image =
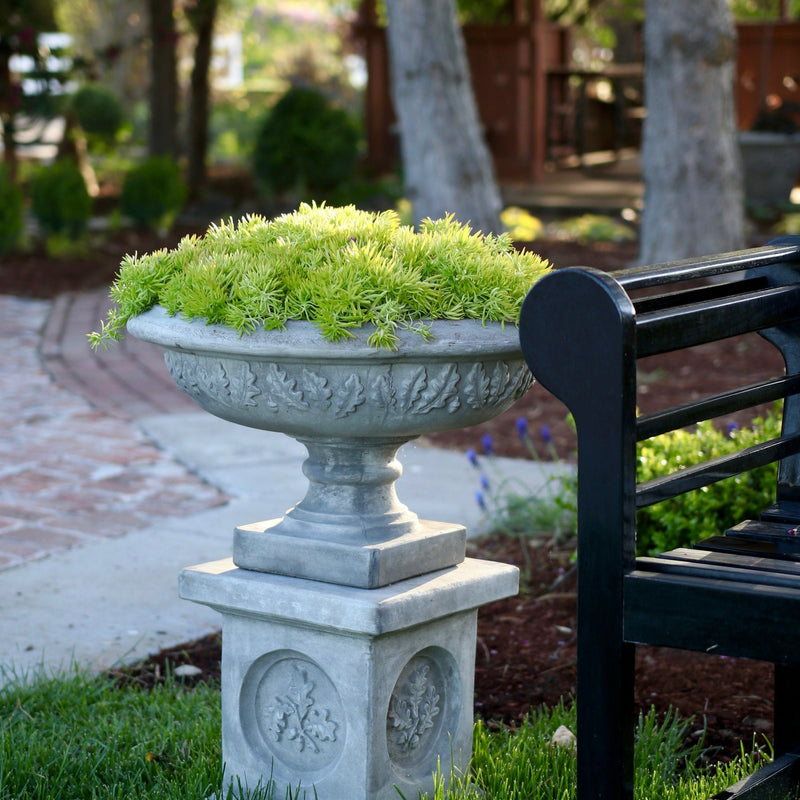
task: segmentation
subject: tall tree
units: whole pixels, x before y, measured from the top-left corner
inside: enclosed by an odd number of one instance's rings
[[[185,12],[196,37],[193,68],[191,75],[187,140],[188,170],[187,179],[190,198],[196,200],[205,182],[206,174],[206,158],[208,143],[208,129],[210,78],[214,26],[219,4],[218,0],[190,0],[185,7]]]
[[[151,43],[150,80],[150,119],[148,141],[148,150],[151,155],[165,155],[176,157],[178,152],[177,131],[178,105],[177,61],[176,52],[178,36],[176,27],[174,9],[174,0],[148,0],[148,7]]]
[[[744,212],[740,157],[737,143],[734,92],[736,45],[736,32],[728,0],[645,0],[645,86],[647,114],[644,130],[642,165],[645,190],[640,259],[645,264],[741,248],[744,241]]]
[[[492,159],[483,137],[472,89],[463,38],[457,19],[455,0],[389,0],[386,4],[392,97],[398,118],[405,185],[417,222],[426,217],[436,218],[448,213],[486,233],[500,231],[501,198],[494,175]]]

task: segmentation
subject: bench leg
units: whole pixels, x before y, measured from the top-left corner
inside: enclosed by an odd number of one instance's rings
[[[793,751],[800,746],[800,665],[784,666],[776,664],[774,679],[774,743],[776,754]]]
[[[577,717],[577,800],[633,800],[633,756],[635,723],[634,704],[634,646],[627,643],[600,640],[586,645],[578,654]]]

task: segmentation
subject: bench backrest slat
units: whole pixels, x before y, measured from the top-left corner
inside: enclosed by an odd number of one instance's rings
[[[660,264],[632,268],[618,273],[619,283],[629,292],[650,287],[694,280],[705,280],[747,269],[752,269],[764,265],[797,260],[797,245],[790,241],[793,237],[781,237],[769,245],[714,256],[694,258]]]
[[[649,414],[640,416],[636,424],[636,440],[642,441],[667,432],[690,426],[698,422],[720,417],[758,405],[786,398],[800,392],[800,375],[793,375],[770,380],[737,389]]]
[[[732,476],[758,468],[800,452],[800,433],[792,436],[778,438],[743,449],[733,454],[718,457],[684,469],[637,485],[636,496],[636,508],[643,508],[714,483]]]
[[[709,301],[637,315],[637,357],[644,357],[686,348],[733,336],[756,331],[789,321],[800,319],[800,285],[766,288],[742,295],[738,293]]]

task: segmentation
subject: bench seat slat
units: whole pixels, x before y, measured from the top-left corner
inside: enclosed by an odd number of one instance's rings
[[[740,570],[749,575],[738,581],[731,578],[737,572],[720,567],[703,570],[675,560],[670,573],[654,571],[649,564],[646,570],[634,570],[624,576],[624,637],[628,642],[678,648],[729,656],[765,660],[780,664],[800,664],[800,638],[786,634],[800,628],[800,586],[797,580],[785,575]]]
[[[638,484],[636,494],[636,508],[643,508],[747,471],[763,466],[777,460],[800,452],[800,433],[791,436],[779,438],[755,445],[732,454],[719,457],[659,478]]]
[[[782,797],[790,797],[795,789],[800,778],[800,756],[796,752],[783,754],[754,773],[710,798],[710,800],[771,800]]]
[[[796,586],[797,579],[800,575],[800,564],[794,561],[773,558],[755,554],[747,555],[709,550],[699,547],[694,548],[676,548],[651,558],[643,557],[637,560],[637,565],[643,569],[647,568],[657,572],[680,574],[697,569],[709,574],[717,570],[720,577],[727,577],[731,579],[754,580],[753,571],[757,571],[782,575],[791,576],[791,581],[788,585]]]

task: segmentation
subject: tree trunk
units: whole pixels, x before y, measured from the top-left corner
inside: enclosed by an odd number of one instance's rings
[[[189,125],[187,139],[188,171],[187,176],[190,200],[197,200],[206,180],[206,158],[208,142],[209,86],[210,67],[212,56],[213,32],[218,5],[218,0],[198,0],[187,8],[187,14],[197,38],[190,87],[190,103],[188,119]]]
[[[16,182],[18,170],[18,162],[15,135],[15,99],[11,82],[10,65],[10,52],[3,47],[0,51],[0,121],[3,131],[3,158],[8,177],[12,182]]]
[[[386,7],[388,19],[388,41],[392,97],[399,124],[405,187],[417,223],[425,217],[437,218],[449,213],[485,233],[502,231],[499,217],[501,202],[490,154],[483,138],[471,84],[462,33],[458,24],[454,0],[388,0]]]
[[[148,0],[151,43],[150,123],[149,128],[148,150],[150,155],[167,155],[174,158],[178,155],[177,136],[177,107],[178,103],[176,55],[177,34],[174,15],[174,0]]]
[[[727,0],[672,0],[646,0],[645,27],[645,80],[647,115],[644,131],[642,164],[645,192],[640,258],[643,263],[654,263],[737,249],[744,244],[744,206],[734,98],[736,32]]]

